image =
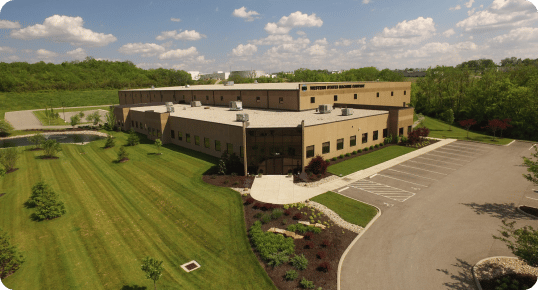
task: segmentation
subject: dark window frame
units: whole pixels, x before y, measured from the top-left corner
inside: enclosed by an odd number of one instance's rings
[[[379,92],[375,93],[377,94],[376,97],[379,97]]]
[[[344,148],[344,138],[339,138],[341,139],[337,139],[337,147],[336,145],[337,150],[343,150]]]
[[[171,139],[175,139],[175,131],[173,130],[170,131],[171,135],[170,134],[171,138]]]
[[[191,143],[191,138],[189,137],[191,137],[189,133],[186,133],[186,141],[187,143]]]
[[[354,94],[354,99],[358,99],[358,94]]]
[[[354,136],[350,136],[350,147],[356,146],[356,135],[352,135]]]
[[[215,151],[216,151],[220,152],[221,150],[221,144],[219,140],[215,140]]]
[[[178,131],[178,140],[182,141],[183,139],[183,137],[182,132]]]
[[[399,135],[397,136],[403,136],[404,132],[403,134],[404,130],[404,128],[402,127],[400,128],[399,129]]]
[[[306,158],[309,158],[314,157],[315,151],[315,146],[313,145],[309,146],[307,146],[306,149]]]
[[[326,154],[330,153],[330,142],[331,141],[322,143],[322,154]]]
[[[210,139],[206,137],[204,137],[204,147],[206,148],[210,148]]]
[[[315,97],[311,97],[310,99],[310,103],[315,103]]]
[[[373,141],[374,141],[378,140],[379,134],[378,130],[377,130],[373,132]]]
[[[338,101],[338,95],[334,95],[334,101]]]
[[[368,133],[363,133],[362,136],[362,144],[367,143],[368,141]]]
[[[196,135],[194,135],[195,143],[195,145],[200,146],[200,137]]]
[[[383,138],[389,137],[388,136],[388,128],[384,128],[386,129],[383,129]]]

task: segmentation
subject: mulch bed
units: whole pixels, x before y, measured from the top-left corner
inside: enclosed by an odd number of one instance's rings
[[[295,269],[289,262],[274,268],[262,261],[258,252],[252,248],[260,263],[278,289],[295,289],[302,288],[299,283],[303,277],[310,281],[314,281],[315,289],[321,286],[324,290],[331,289],[337,289],[337,276],[338,266],[341,256],[354,239],[358,236],[356,233],[343,229],[336,225],[326,216],[315,217],[315,221],[327,222],[331,225],[330,228],[323,229],[320,234],[313,234],[312,240],[300,239],[294,240],[295,246],[295,254],[299,255],[304,254],[308,261],[308,268],[302,271]],[[307,212],[300,220],[303,221],[309,221],[309,217],[312,212],[311,208],[305,207],[301,210],[294,208],[288,209],[291,213],[289,216],[283,215],[277,219],[273,219],[266,224],[262,224],[262,230],[266,231],[273,227],[282,229],[286,229],[288,225],[295,224],[299,221],[292,218],[295,214],[301,212]],[[254,209],[256,203],[260,206],[269,204],[255,202],[246,206],[245,203],[250,196],[243,196],[244,212],[247,231],[259,219],[254,216],[259,213],[266,214],[270,214],[273,209]],[[296,270],[298,274],[298,278],[293,281],[289,281],[285,280],[285,273],[290,270]],[[329,271],[325,272],[318,270],[318,265],[323,262],[328,262],[330,267]],[[311,241],[314,245],[314,249],[305,249],[305,245]],[[325,252],[325,257],[322,259],[316,256],[319,251]],[[322,242],[327,239],[330,243],[330,247],[323,247]],[[281,205],[271,205],[276,208],[280,208],[285,211]],[[283,226],[283,220],[288,222]],[[316,215],[319,213],[315,210]]]
[[[318,175],[310,174],[312,175],[307,175],[307,180],[301,180],[303,179],[299,178],[299,175],[293,175],[293,182],[296,183],[308,183],[315,182],[327,177],[334,175],[334,174],[327,172],[324,174]]]
[[[526,213],[534,216],[538,218],[538,209],[533,207],[525,206],[520,206],[519,208]]]
[[[203,175],[203,181],[209,184],[222,187],[248,188],[251,188],[255,177],[253,176],[243,176],[221,175]]]
[[[537,277],[529,274],[525,274],[509,273],[511,274],[506,274],[499,277],[493,279],[483,280],[478,280],[483,290],[495,290],[499,288],[495,288],[503,283],[498,282],[498,280],[502,280],[502,278],[507,277],[511,280],[518,280],[519,288],[501,288],[504,289],[525,290],[530,288],[537,282]]]
[[[30,148],[32,149],[27,149],[27,151],[40,151],[44,149],[42,148]]]
[[[59,157],[55,156],[40,156],[37,158],[44,159],[59,159]]]

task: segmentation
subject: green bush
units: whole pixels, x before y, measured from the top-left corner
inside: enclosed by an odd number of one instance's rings
[[[254,216],[254,218],[255,218],[259,219],[262,215],[262,213],[258,212],[260,213],[256,213]]]
[[[336,161],[337,159],[337,157],[335,157],[331,158],[332,161]]]
[[[296,230],[300,233],[303,234],[307,232],[308,230],[308,226],[306,226],[302,224],[297,224]]]
[[[293,225],[289,225],[287,228],[287,230],[291,232],[295,232],[297,229],[297,225],[299,224],[291,224]]]
[[[25,204],[27,206],[31,208],[36,206],[36,212],[32,214],[32,218],[36,220],[47,220],[59,217],[66,213],[65,205],[59,198],[57,194],[45,182],[41,181],[35,184],[32,188],[32,193],[29,199]]]
[[[358,153],[362,153],[362,149],[360,149],[359,148]]]
[[[315,286],[313,282],[314,281],[310,281],[303,277],[301,281],[300,280],[300,284],[303,288],[307,289],[311,289],[315,288]]]
[[[287,219],[284,219],[281,221],[282,225],[286,225],[288,223]]]
[[[321,233],[321,228],[316,227],[314,226],[310,226],[308,231],[311,232],[318,234]]]
[[[282,217],[283,213],[282,209],[277,208],[272,211],[271,216],[274,219],[278,219],[281,215]]]
[[[369,149],[372,150],[374,149],[374,146],[370,146]]]
[[[297,271],[293,270],[288,270],[290,271],[287,271],[285,275],[285,279],[289,281],[292,281],[298,278],[298,274]]]
[[[281,251],[271,254],[268,255],[268,265],[272,266],[273,268],[276,267],[277,267],[289,261],[289,253],[286,251]]]
[[[380,146],[384,146],[385,144],[383,142],[378,145]]]
[[[261,258],[265,261],[269,261],[272,256],[269,255],[279,252],[285,252],[290,255],[294,253],[295,245],[292,237],[286,238],[281,235],[268,232],[264,232],[261,228],[261,222],[257,220],[249,230],[249,235],[256,250],[260,253]]]
[[[129,135],[127,141],[127,145],[132,146],[138,145],[140,142],[139,138],[135,131],[132,128],[129,132]]]
[[[344,156],[345,155],[341,154],[339,156],[340,159],[344,158]]]
[[[308,265],[308,261],[304,254],[299,255],[295,255],[294,257],[290,259],[291,264],[297,269],[300,270],[304,270],[306,269]]]
[[[105,146],[103,147],[107,148],[110,148],[115,146],[115,141],[111,135],[108,135],[106,141]]]
[[[60,145],[57,141],[53,139],[49,139],[43,143],[44,155],[49,157],[53,157],[59,152],[62,150]]]
[[[352,154],[355,154],[353,155],[357,154],[357,151],[353,151]]]
[[[345,156],[348,157],[352,154],[349,153],[346,153]]]
[[[22,254],[18,251],[17,247],[10,244],[10,239],[9,235],[0,228],[0,266],[0,279],[3,279],[9,275],[17,271],[25,261],[25,259]]]
[[[375,144],[374,147],[375,148],[379,148],[379,144]]]
[[[367,151],[370,149],[367,147],[366,147],[362,150]]]
[[[330,161],[330,159],[325,160],[328,164]]]
[[[260,218],[262,219],[260,219],[263,224],[265,224],[269,222],[270,220],[271,222],[271,215],[267,214],[264,215]]]
[[[401,138],[401,142],[403,143],[407,143],[408,139],[407,137],[403,136]]]

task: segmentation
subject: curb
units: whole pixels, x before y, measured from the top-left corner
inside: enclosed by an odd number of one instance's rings
[[[477,262],[472,268],[472,274],[478,290],[483,290],[479,282],[477,276],[476,278],[475,270],[478,265],[488,260],[498,258],[502,258],[519,259],[515,257],[501,256],[493,256],[495,257],[491,257],[485,258]]]
[[[538,217],[535,216],[527,213],[520,209],[520,206],[522,205],[520,205],[516,207],[516,210],[521,213],[529,217],[536,219],[538,219]]]
[[[341,285],[340,278],[342,265],[345,258],[349,251],[359,239],[369,228],[377,219],[381,214],[381,209],[374,205],[346,196],[344,197],[346,197],[374,207],[379,211],[376,215],[366,226],[352,242],[347,248],[340,259],[338,266],[337,277],[337,290],[340,290]]]
[[[511,143],[503,145],[499,144],[495,144],[482,142],[478,141],[470,140],[458,139],[454,139],[458,141],[469,142],[474,143],[487,145],[502,146],[508,146],[513,143],[517,139],[513,139],[513,141]],[[448,139],[453,139],[451,138],[445,138]],[[441,140],[443,140],[442,138]],[[518,139],[517,141],[519,141]]]

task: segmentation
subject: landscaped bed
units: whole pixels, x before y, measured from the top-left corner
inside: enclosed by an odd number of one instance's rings
[[[203,175],[203,181],[209,184],[222,187],[245,188],[251,188],[255,177],[253,176],[226,175],[220,175],[212,174],[210,175]]]
[[[479,281],[480,284],[483,290],[494,290],[503,289],[516,290],[524,290],[529,289],[537,282],[537,277],[533,275],[527,274],[510,273],[498,277],[493,279]]]

